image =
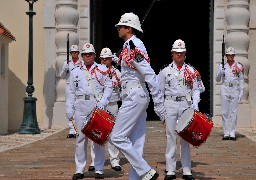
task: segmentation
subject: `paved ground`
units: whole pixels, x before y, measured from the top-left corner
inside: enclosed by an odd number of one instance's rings
[[[16,134],[5,136],[0,136],[0,180],[48,180],[52,179],[59,180],[70,180],[75,170],[74,156],[75,144],[75,139],[66,139],[68,129],[59,129],[57,130],[47,130],[38,135],[26,135]],[[222,141],[222,129],[219,127],[214,127],[206,142],[201,146],[197,148],[191,147],[192,170],[196,179],[205,180],[224,180],[228,179],[237,180],[256,180],[256,133],[249,131],[242,130],[237,133],[238,141]],[[165,160],[164,154],[166,143],[163,126],[159,121],[147,121],[147,140],[145,146],[145,151],[144,155],[149,164],[158,171],[160,175],[159,180],[164,180]],[[109,161],[107,156],[105,167],[105,179],[109,179],[128,180],[129,164],[125,158],[121,155],[121,164],[123,168],[123,172],[116,172],[111,170]],[[179,151],[178,153],[177,180],[181,179]],[[85,179],[94,179],[94,173],[87,173]],[[86,171],[88,166],[87,164]]]

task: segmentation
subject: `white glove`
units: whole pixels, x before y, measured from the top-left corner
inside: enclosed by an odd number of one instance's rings
[[[116,54],[115,52],[112,56],[112,60],[116,63],[120,60],[119,59],[116,55]]]
[[[167,117],[166,108],[165,110],[164,105],[154,105],[154,110],[157,115],[157,117],[158,115],[161,121],[165,121]]]
[[[193,102],[191,106],[191,108],[192,108],[197,111],[199,111],[198,103],[197,102]]]
[[[218,74],[224,75],[225,73],[225,71],[221,63],[219,66],[219,70]]]

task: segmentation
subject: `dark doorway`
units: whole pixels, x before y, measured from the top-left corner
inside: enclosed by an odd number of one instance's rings
[[[170,55],[171,46],[175,40],[180,39],[185,40],[187,51],[185,62],[191,64],[200,72],[203,81],[206,88],[205,92],[201,94],[201,101],[199,104],[199,111],[210,114],[210,47],[209,42],[210,32],[209,28],[210,12],[210,0],[200,1],[181,1],[159,0],[154,3],[144,22],[143,27],[144,33],[142,39],[147,49],[151,61],[151,65],[157,75],[162,67],[172,62]],[[123,14],[127,12],[132,12],[136,14],[140,17],[140,21],[144,17],[152,1],[146,0],[131,0],[127,1],[115,0],[99,0],[97,4],[96,16],[98,21],[97,30],[95,34],[97,45],[97,51],[100,51],[104,47],[109,47],[113,52],[117,52],[123,45],[123,41],[118,36],[115,26],[118,22]],[[148,120],[158,119],[153,109],[153,103],[151,102],[148,111]]]

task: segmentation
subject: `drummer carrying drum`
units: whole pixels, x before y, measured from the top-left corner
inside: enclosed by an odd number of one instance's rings
[[[177,133],[175,130],[177,121],[185,109],[191,107],[198,111],[198,104],[200,100],[200,93],[204,92],[205,88],[202,82],[199,72],[194,68],[190,65],[185,63],[186,53],[186,49],[184,41],[179,39],[174,42],[172,47],[171,54],[173,62],[167,66],[159,72],[158,77],[160,88],[165,94],[165,106],[167,113],[167,118],[165,122],[166,126],[166,135],[167,139],[166,154],[166,169],[167,173],[165,176],[164,180],[169,180],[176,179],[176,174],[175,176],[177,157],[176,159],[177,143]],[[180,139],[181,161],[183,172],[182,178],[186,180],[194,180],[191,171],[190,146],[189,142],[186,141],[181,138]]]
[[[94,62],[96,55],[95,50],[92,44],[86,43],[83,47],[81,53],[84,63],[80,68],[76,68],[71,71],[70,78],[70,83],[68,89],[70,96],[70,102],[66,104],[70,105],[67,109],[67,115],[70,119],[74,118],[76,127],[79,131],[79,136],[76,137],[76,148],[75,153],[76,171],[72,179],[75,180],[84,178],[84,172],[86,164],[87,152],[88,137],[84,135],[81,131],[82,128],[88,119],[88,118],[96,106],[101,109],[105,109],[108,103],[112,93],[112,82],[109,77],[108,68],[105,66]],[[95,173],[95,179],[103,179],[104,177],[103,171],[105,159],[105,147],[98,144],[94,143],[95,161],[94,159]]]

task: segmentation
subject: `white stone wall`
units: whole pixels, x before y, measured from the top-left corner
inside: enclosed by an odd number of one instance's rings
[[[0,35],[0,68],[3,68],[5,73],[4,74],[0,74],[0,135],[2,135],[7,134],[8,130],[8,88],[8,65],[9,55],[8,57],[9,51],[9,43],[12,42],[8,38],[1,34]],[[1,63],[1,61],[4,61],[4,63]]]
[[[251,112],[250,114],[251,120],[250,118],[251,123],[251,127],[255,130],[256,130],[256,0],[250,0],[250,4],[249,9],[250,13],[249,32],[250,41],[249,46],[248,55],[248,59],[250,63],[249,80],[249,107]]]
[[[226,36],[225,12],[226,8],[226,1],[222,0],[215,0],[214,3],[214,23],[213,52],[213,61],[214,70],[213,74],[214,78],[213,85],[213,109],[213,119],[215,126],[222,126],[221,117],[221,109],[220,90],[220,83],[216,82],[215,79],[215,74],[217,73],[218,67],[222,60],[222,47],[223,35]]]

